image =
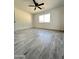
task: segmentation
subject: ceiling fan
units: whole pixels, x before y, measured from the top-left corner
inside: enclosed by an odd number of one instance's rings
[[[39,7],[45,4],[43,3],[39,4],[34,0],[33,0],[34,4],[35,5],[29,5],[29,7],[35,7],[34,10],[36,10],[36,7],[40,9],[41,10],[43,8]]]

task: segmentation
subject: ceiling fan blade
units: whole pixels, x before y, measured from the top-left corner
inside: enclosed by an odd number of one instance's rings
[[[38,6],[39,9],[43,9],[42,8]]]
[[[36,7],[33,9],[36,10]]]
[[[34,4],[36,4],[36,2],[37,1],[33,0]]]
[[[29,7],[35,7],[35,5],[29,5]]]
[[[45,5],[44,4],[44,3],[42,3],[37,6]]]

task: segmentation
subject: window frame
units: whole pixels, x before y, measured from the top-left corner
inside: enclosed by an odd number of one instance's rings
[[[50,18],[51,20],[50,15],[51,17],[50,13],[46,13],[47,14],[43,14],[39,15],[39,21],[37,22],[41,23],[50,23]],[[49,14],[49,21],[47,22],[45,20],[45,16],[48,15]],[[43,22],[40,21],[40,17],[43,17],[44,20],[42,20]]]

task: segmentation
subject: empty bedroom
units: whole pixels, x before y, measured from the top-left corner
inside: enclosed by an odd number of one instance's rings
[[[64,59],[64,0],[14,0],[14,59]]]

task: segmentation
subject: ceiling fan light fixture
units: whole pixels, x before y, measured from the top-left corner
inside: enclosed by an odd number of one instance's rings
[[[36,7],[40,9],[41,10],[43,8],[39,7],[45,4],[43,3],[38,4],[40,3],[38,3],[34,0],[33,0],[34,4],[35,5],[29,5],[29,7],[35,7],[34,10],[36,10]]]

